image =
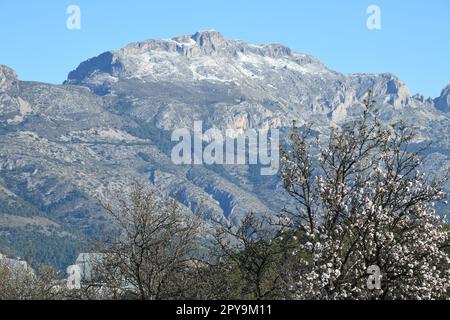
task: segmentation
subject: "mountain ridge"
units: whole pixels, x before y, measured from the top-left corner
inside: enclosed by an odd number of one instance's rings
[[[69,73],[68,79],[64,82],[67,84],[82,84],[86,79],[86,74],[91,76],[97,71],[104,71],[112,76],[116,75],[120,76],[124,66],[121,62],[121,58],[127,54],[136,54],[136,50],[141,54],[159,50],[175,53],[191,58],[200,55],[210,56],[216,54],[232,54],[235,58],[238,54],[251,53],[264,57],[277,58],[288,57],[300,65],[309,64],[315,65],[326,71],[333,73],[342,74],[329,69],[317,59],[313,56],[297,52],[284,45],[276,43],[255,45],[256,44],[250,44],[242,40],[227,40],[220,32],[213,30],[196,32],[194,35],[183,35],[175,37],[171,39],[162,39],[158,40],[152,39],[128,44],[122,49],[111,51],[107,51],[97,56],[82,62],[76,69]],[[397,81],[404,83],[390,72],[378,74],[376,73],[350,73],[345,75],[350,77],[382,75],[393,78]],[[87,66],[95,67],[89,72],[79,72]],[[133,74],[125,74],[129,77],[133,77]],[[82,77],[77,77],[81,73]]]

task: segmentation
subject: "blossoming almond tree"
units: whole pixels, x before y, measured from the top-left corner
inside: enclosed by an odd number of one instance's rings
[[[434,207],[434,202],[446,200],[446,194],[441,190],[442,179],[431,179],[420,173],[419,169],[423,159],[421,155],[423,150],[413,150],[415,135],[413,130],[401,123],[384,128],[374,113],[374,103],[370,91],[361,119],[338,129],[332,129],[327,141],[313,140],[310,127],[300,132],[294,125],[291,148],[283,153],[282,177],[286,190],[295,201],[295,209],[287,208],[286,213],[305,237],[300,246],[311,258],[298,267],[294,289],[299,299],[431,299],[444,297],[450,284],[450,259],[444,248],[448,243],[449,234],[444,227],[444,220],[438,216]],[[379,270],[380,288],[374,288],[367,283],[374,279],[369,277],[368,269],[372,266]]]

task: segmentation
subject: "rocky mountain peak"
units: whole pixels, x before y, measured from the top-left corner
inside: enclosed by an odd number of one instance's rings
[[[440,97],[439,97],[434,100],[435,104],[436,107],[440,110],[446,112],[450,112],[450,84],[444,88],[441,93]]]
[[[302,74],[315,74],[328,71],[318,60],[311,56],[295,52],[289,48],[280,44],[256,45],[249,44],[243,41],[226,39],[220,32],[213,30],[196,32],[192,35],[183,35],[164,40],[149,40],[130,44],[124,48],[116,51],[107,52],[97,57],[84,62],[74,71],[69,74],[67,84],[82,84],[97,88],[114,83],[122,79],[144,79],[152,81],[204,81],[232,82],[244,85],[249,81],[261,80],[279,77],[279,72]]]
[[[192,39],[196,42],[198,46],[204,50],[206,52],[210,51],[214,51],[218,48],[226,46],[228,42],[222,35],[221,33],[213,30],[209,30],[211,31],[204,31],[195,33],[192,37]]]
[[[0,65],[0,94],[8,92],[9,93],[14,92],[18,90],[18,77],[15,71],[12,69],[4,65]]]

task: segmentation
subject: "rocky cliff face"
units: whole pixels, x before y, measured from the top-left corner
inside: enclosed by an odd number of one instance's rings
[[[15,116],[19,113],[20,109],[19,101],[17,100],[19,82],[18,78],[15,72],[11,69],[3,65],[0,65],[0,123],[4,123],[8,119]]]
[[[69,75],[65,84],[60,86],[20,81],[11,69],[0,66],[0,193],[12,195],[0,197],[0,211],[12,215],[3,208],[14,199],[24,205],[17,216],[43,216],[47,225],[54,223],[55,237],[70,239],[71,243],[80,243],[82,238],[96,233],[106,223],[97,199],[110,196],[112,190],[125,190],[134,182],[148,183],[154,188],[175,197],[188,209],[194,211],[201,207],[207,217],[228,219],[237,223],[246,212],[277,213],[286,199],[277,177],[261,177],[256,166],[176,166],[171,162],[170,151],[173,144],[170,140],[171,131],[178,128],[192,128],[194,121],[203,121],[205,130],[212,127],[220,129],[280,128],[282,132],[287,130],[295,119],[299,125],[312,121],[317,131],[326,132],[328,127],[350,120],[362,110],[361,102],[368,89],[372,89],[377,100],[382,118],[386,123],[401,119],[417,127],[420,135],[419,144],[434,139],[430,163],[425,169],[436,174],[450,165],[450,114],[448,110],[448,88],[434,101],[417,95],[412,97],[404,83],[392,74],[343,74],[330,70],[313,57],[295,52],[282,45],[252,45],[241,41],[227,40],[217,31],[205,31],[189,36],[181,36],[168,40],[151,40],[132,44],[118,51],[104,53],[83,63]]]
[[[441,94],[440,97],[436,98],[434,101],[435,104],[438,109],[444,112],[450,112],[450,85],[447,86],[447,87],[443,89]]]
[[[10,93],[12,94],[17,93],[18,87],[18,79],[17,75],[14,70],[13,70],[6,66],[2,65],[0,65],[0,93],[4,94],[5,93]]]

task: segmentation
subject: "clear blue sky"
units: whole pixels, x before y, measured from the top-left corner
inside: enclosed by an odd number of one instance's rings
[[[66,78],[67,74],[81,62],[105,51],[120,48],[130,42],[154,38],[169,38],[182,34],[191,34],[198,30],[213,29],[220,31],[228,38],[245,40],[251,43],[282,43],[298,51],[314,55],[329,67],[340,72],[392,72],[406,82],[413,94],[419,92],[427,96],[436,97],[445,85],[450,84],[450,0],[344,0],[312,0],[308,1],[290,0],[229,0],[225,1],[207,0],[157,0],[42,0],[38,1],[22,0],[2,0],[0,4],[0,63],[8,65],[17,71],[21,79],[60,83]],[[382,27],[381,31],[371,31],[366,28],[366,9],[371,3],[381,7]],[[81,9],[81,30],[71,31],[66,28],[66,10],[69,4],[77,4]]]

